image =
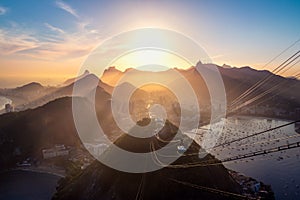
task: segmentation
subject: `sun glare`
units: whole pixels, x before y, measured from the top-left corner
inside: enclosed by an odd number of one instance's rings
[[[116,66],[119,70],[124,70],[128,68],[138,68],[144,66],[152,66],[150,65],[157,66],[162,66],[161,68],[159,67],[155,67],[151,68],[151,71],[161,71],[166,69],[167,68],[176,68],[185,69],[191,67],[191,64],[187,61],[173,53],[161,50],[157,49],[159,50],[144,50],[134,51],[124,55],[112,63],[112,66]]]

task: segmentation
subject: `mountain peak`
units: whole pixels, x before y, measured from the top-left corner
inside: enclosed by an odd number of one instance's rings
[[[27,84],[26,84],[22,86],[16,88],[16,89],[21,90],[38,90],[43,88],[43,87],[40,83],[36,82],[32,82]]]
[[[84,75],[90,74],[89,70],[85,70],[83,74]]]
[[[229,69],[233,67],[224,63],[222,66],[224,68],[228,68]]]
[[[36,82],[33,82],[26,84],[20,87],[34,86],[42,86],[40,83]]]
[[[135,88],[135,86],[128,82],[124,82],[115,86],[117,87],[128,88],[128,87],[131,88]]]
[[[110,67],[104,70],[104,73],[113,72],[122,72],[119,70],[114,66],[110,66]]]
[[[85,70],[84,73],[79,76],[72,78],[69,79],[64,82],[63,85],[67,85],[71,84],[75,82],[75,80],[78,80],[83,78],[92,73],[89,72],[89,70]]]

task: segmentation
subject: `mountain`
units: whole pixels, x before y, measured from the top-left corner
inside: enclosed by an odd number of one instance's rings
[[[102,81],[112,86],[115,86],[120,79],[123,75],[123,72],[122,72],[114,67],[110,67],[107,69],[105,69],[101,78]]]
[[[300,81],[293,78],[286,78],[272,73],[266,70],[257,70],[247,66],[238,68],[227,65],[220,66],[213,64],[204,64],[200,62],[196,66],[188,69],[173,69],[178,72],[189,82],[198,98],[199,105],[203,108],[209,108],[211,98],[206,84],[202,76],[198,73],[197,68],[202,68],[211,69],[216,67],[220,73],[225,87],[227,101],[227,105],[230,106],[233,101],[248,90],[254,85],[257,85],[256,89],[248,96],[241,101],[239,105],[249,100],[254,100],[253,103],[249,103],[249,106],[256,105],[273,107],[277,109],[285,109],[287,113],[292,112],[297,108],[300,108],[300,93],[294,92],[295,91],[300,91]],[[172,79],[168,76],[169,70],[158,72],[142,72],[135,69],[131,69],[124,72],[120,71],[114,67],[110,67],[104,72],[101,78],[104,82],[113,77],[113,81],[109,81],[109,84],[115,84],[125,73],[131,72],[128,76],[128,80],[133,80],[132,84],[137,81],[134,77],[142,77],[146,75],[160,77],[170,82],[167,86],[176,88],[185,93],[185,89],[180,86],[178,82],[182,81],[182,78]]]
[[[59,88],[56,92],[55,90],[54,95],[65,96],[73,96],[71,95],[80,96],[84,96],[89,92],[94,89],[98,86],[102,87],[105,91],[111,94],[113,90],[113,87],[110,86],[105,83],[104,83],[95,75],[94,74],[85,72],[83,75],[81,75],[82,78],[75,79],[76,81],[77,91],[78,93],[77,94],[73,94],[73,90],[75,83],[76,82],[73,82],[70,84],[66,86]]]
[[[73,78],[71,78],[65,81],[63,84],[65,86],[69,85],[75,82],[76,80],[77,78],[77,80],[83,78],[91,73],[87,70],[85,70],[83,74],[77,77]]]
[[[17,110],[25,110],[29,108],[35,108],[42,105],[59,98],[64,97],[79,96],[83,97],[85,96],[98,86],[102,88],[107,92],[111,94],[114,88],[110,86],[105,83],[104,83],[95,75],[86,71],[81,77],[80,79],[71,79],[66,82],[71,82],[69,85],[64,86],[56,88],[52,90],[44,95],[41,95],[39,98],[33,99],[29,101],[21,106],[17,107]],[[75,83],[70,81],[72,80],[76,80],[77,92],[76,94],[73,94],[73,90]]]
[[[199,105],[206,105],[210,104],[210,96],[207,85],[206,84],[203,78],[198,72],[195,67],[192,67],[186,70],[182,70],[174,69],[176,70],[187,80],[192,87],[198,99]],[[181,87],[177,85],[177,82],[179,82],[179,80],[174,80],[170,83],[171,87],[179,88]],[[181,89],[184,90],[184,88]]]
[[[95,88],[99,85],[105,85],[101,82],[98,81],[100,81],[96,75],[92,74],[89,74],[80,79],[76,80],[77,92],[77,94],[73,94],[73,90],[75,83],[75,82],[72,83],[66,86],[61,88],[56,91],[57,95],[66,96],[73,96],[71,95],[80,96],[84,96],[89,92]]]
[[[198,155],[181,157],[172,164],[177,165],[183,165],[187,163],[192,163],[210,161],[220,163],[217,165],[208,165],[185,169],[181,168],[163,168],[153,172],[141,173],[128,173],[115,170],[97,161],[75,176],[71,177],[66,177],[57,188],[58,192],[54,195],[53,200],[86,199],[92,200],[101,199],[130,200],[138,198],[142,198],[146,200],[158,199],[208,199],[215,200],[232,199],[223,195],[191,187],[179,182],[186,182],[201,186],[239,194],[241,193],[241,187],[232,178],[225,167],[215,158],[209,154],[203,158],[199,159]],[[115,142],[116,145],[126,150],[139,153],[144,152],[151,152],[150,144],[155,144],[153,148],[157,149],[166,144],[154,137],[146,138],[137,138],[126,134],[118,138]],[[178,129],[168,121],[159,133],[164,136],[164,140],[172,140]],[[202,148],[193,141],[191,145],[187,150],[185,154],[189,154],[197,152]],[[104,155],[112,159],[118,157],[108,148]],[[140,125],[145,125],[149,123],[149,119],[145,119],[137,123]],[[185,137],[180,132],[178,137]],[[173,146],[173,150],[176,152],[176,146]]]
[[[121,79],[126,73],[126,79],[121,82],[127,82],[135,86],[139,83],[144,80],[143,78],[151,77],[155,79],[153,80],[165,79],[170,82],[174,78],[174,74],[171,74],[167,71],[156,72],[148,71],[143,71],[132,68],[127,69],[123,72],[114,67],[109,67],[109,68],[105,70],[100,79],[104,82],[111,85],[115,87],[119,84],[118,82],[122,80]]]
[[[228,101],[230,102],[237,97],[257,83],[263,81],[263,83],[258,85],[255,91],[247,98],[244,101],[252,98],[263,93],[268,93],[255,103],[262,103],[262,105],[273,105],[284,108],[284,105],[291,105],[285,109],[289,110],[293,106],[295,108],[300,106],[300,94],[293,92],[300,90],[300,81],[296,79],[287,78],[274,74],[269,71],[265,70],[256,70],[250,67],[246,66],[247,67],[235,68],[225,68],[219,67],[219,69],[223,79],[227,95]]]
[[[125,82],[121,83],[122,84],[116,86],[114,90],[118,92],[119,94],[117,95],[124,97],[128,95],[126,94],[130,91],[134,91],[133,95],[134,97],[134,98],[138,99],[142,99],[148,96],[147,92],[142,89],[138,88],[135,87],[135,86],[128,82]]]
[[[84,123],[84,132],[87,132],[84,136],[84,141],[90,141],[95,138],[94,131],[94,126],[88,117],[84,117],[84,115],[93,112],[94,108],[88,98],[76,97],[72,100],[70,96],[56,99],[44,105],[34,109],[30,109],[20,112],[16,112],[0,115],[0,166],[3,167],[13,165],[19,160],[29,157],[41,158],[41,149],[51,147],[55,144],[62,144],[74,146],[79,146],[81,142],[78,137],[73,118],[72,107],[72,102],[78,103],[83,117],[80,123]],[[116,138],[119,130],[113,120],[110,107],[110,101],[111,97],[108,93],[98,86],[95,97],[95,107],[99,123],[109,138],[113,139]],[[21,151],[21,156],[17,156],[13,153],[18,149]]]
[[[28,92],[32,93],[33,92],[37,92],[45,88],[41,85],[42,84],[36,82],[32,82],[32,83],[27,84],[20,87],[18,87],[14,90],[25,93]]]
[[[22,106],[43,96],[50,93],[55,90],[55,87],[45,87],[41,85],[42,84],[35,82],[34,82],[15,88],[10,88],[0,89],[0,96],[3,96],[12,100],[13,104],[15,107]]]
[[[73,88],[74,84],[76,81],[79,82],[80,85],[84,85],[85,88],[92,87],[90,86],[97,85],[101,87],[106,90],[106,92],[110,93],[111,94],[113,90],[113,87],[103,82],[95,75],[91,73],[87,70],[85,70],[85,72],[81,75],[75,78],[72,78],[65,81],[63,85],[65,86],[63,88],[67,87],[68,88]]]
[[[77,145],[79,144],[79,142],[73,120],[71,106],[72,100],[69,98],[62,98],[49,103],[33,110],[26,110],[26,111],[4,114],[0,116],[0,126],[1,136],[3,139],[0,146],[0,165],[3,166],[14,164],[18,158],[13,153],[18,149],[20,150],[22,159],[31,156],[41,157],[41,149],[53,146],[54,144]]]

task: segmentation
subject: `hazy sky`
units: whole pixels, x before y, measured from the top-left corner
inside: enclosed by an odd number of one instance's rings
[[[121,32],[144,27],[154,27],[171,29],[182,33],[192,38],[202,46],[215,63],[220,65],[224,63],[234,66],[249,66],[259,69],[271,59],[300,38],[300,0],[288,1],[253,0],[249,1],[238,0],[234,1],[213,0],[207,1],[196,0],[192,1],[157,1],[153,0],[145,1],[122,0],[118,1],[80,0],[28,0],[24,1],[14,0],[0,0],[0,87],[8,87],[28,81],[39,81],[45,84],[54,84],[76,74],[81,64],[90,51],[107,38]],[[300,49],[300,42],[269,65],[267,69],[272,69],[279,63]],[[298,64],[284,75],[292,75],[300,67]]]

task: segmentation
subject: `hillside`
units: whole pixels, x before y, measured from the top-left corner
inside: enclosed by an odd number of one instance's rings
[[[62,85],[65,86],[69,85],[75,82],[76,80],[77,78],[77,80],[81,79],[90,74],[91,73],[87,70],[85,70],[83,74],[77,77],[75,77],[68,79],[65,81],[64,82]]]
[[[41,149],[50,147],[56,144],[74,145],[75,146],[80,144],[76,132],[72,116],[71,104],[72,102],[71,98],[63,98],[49,103],[33,110],[27,110],[22,112],[5,114],[0,116],[0,128],[2,141],[0,147],[0,165],[3,166],[12,164],[20,157],[25,158],[31,156],[41,157]],[[20,150],[21,156],[14,155],[14,151]],[[79,100],[85,105],[84,100]]]
[[[21,105],[16,107],[16,110],[25,110],[31,108],[31,109],[45,104],[56,99],[64,97],[79,96],[83,97],[85,96],[98,86],[104,89],[107,93],[111,94],[114,88],[110,86],[105,83],[104,83],[95,75],[88,72],[86,72],[82,75],[77,78],[79,79],[74,78],[67,80],[66,83],[70,83],[68,85],[55,88],[48,92],[44,94],[39,96],[39,98],[30,99]],[[75,79],[78,87],[77,94],[73,94],[73,90],[75,83]]]
[[[175,181],[189,182],[194,184],[211,188],[215,188],[222,190],[239,194],[241,190],[240,186],[232,179],[227,170],[222,164],[211,166],[198,167],[187,169],[181,169],[163,168],[157,171],[145,173],[127,173],[115,170],[96,161],[82,172],[73,178],[68,177],[62,181],[53,200],[86,199],[92,200],[101,199],[131,200],[136,198],[139,194],[144,200],[161,199],[213,199],[211,200],[231,199],[232,198],[190,187]],[[154,142],[156,148],[163,144],[154,137],[144,139],[140,139],[127,135],[123,135],[114,143],[124,149],[134,152],[151,152],[150,144]],[[180,157],[174,164],[178,165],[191,162],[202,162],[208,160],[218,162],[212,155],[208,155],[201,159],[197,156]],[[175,126],[167,122],[163,129],[159,133],[167,140],[172,140],[177,129]],[[199,151],[201,147],[194,142],[185,153],[194,153]],[[114,159],[116,155],[111,154],[108,149],[104,155]],[[139,124],[147,124],[149,120],[143,120]],[[180,134],[179,137],[185,137]]]
[[[0,166],[3,167],[11,165],[15,163],[17,159],[21,160],[29,156],[40,157],[41,155],[41,149],[50,147],[56,144],[62,144],[74,146],[77,146],[81,144],[78,137],[73,118],[72,109],[72,97],[65,97],[57,99],[37,108],[24,111],[4,114],[0,116]],[[99,87],[96,93],[96,112],[101,125],[108,137],[114,137],[112,136],[116,131],[116,126],[113,122],[111,110],[107,109],[110,104],[110,95]],[[82,109],[82,113],[92,112],[93,107],[89,100],[81,97],[75,97],[74,101],[80,104],[80,109]],[[87,119],[84,121],[85,125],[85,131],[92,134],[85,134],[86,140],[90,140],[94,139],[92,127],[89,123],[91,122]],[[21,156],[16,156],[14,152],[21,150]]]
[[[247,106],[242,110],[246,113],[254,113],[258,115],[272,116],[290,118],[298,118],[294,112],[298,108],[300,108],[300,93],[293,91],[300,91],[300,81],[292,78],[287,78],[273,74],[266,70],[256,70],[250,67],[231,67],[227,65],[220,66],[213,64],[202,64],[200,61],[196,66],[188,69],[174,69],[177,71],[189,82],[198,98],[198,102],[201,108],[209,108],[211,98],[206,84],[202,76],[198,72],[196,68],[204,67],[208,69],[212,67],[217,67],[222,77],[226,93],[227,103],[229,107],[235,99],[244,93],[260,81],[255,90],[251,91],[251,94],[234,106],[239,105],[247,101]],[[134,69],[129,69],[130,73],[128,76],[129,83],[134,84],[137,80],[132,76],[139,77],[144,76],[148,74],[163,78],[167,81],[169,81],[168,86],[171,87],[176,87],[184,93],[184,89],[177,85],[181,78],[173,80],[168,77],[168,71],[154,72],[144,72]],[[110,84],[118,83],[118,81],[126,72],[119,71],[117,68],[113,67],[106,70],[102,75],[101,80],[106,81]],[[255,112],[256,106],[263,106],[267,113],[262,114],[256,111]],[[165,91],[160,91],[162,96]],[[111,76],[114,79],[110,80]]]
[[[40,98],[43,96],[48,94],[52,92],[57,88],[53,87],[47,87],[43,86],[39,83],[35,82],[33,82],[22,86],[14,88],[4,88],[0,89],[0,96],[3,96],[8,98],[11,99],[15,107],[19,107],[18,106],[22,107],[23,105]]]
[[[266,79],[266,77],[270,76],[266,82],[259,87],[254,95],[263,91],[266,91],[274,86],[279,84],[279,87],[275,90],[270,93],[275,95],[279,91],[281,92],[277,95],[283,98],[291,100],[295,99],[300,103],[300,94],[292,92],[295,89],[300,90],[300,81],[295,79],[287,78],[273,74],[266,70],[256,70],[250,67],[244,67],[238,68],[234,67],[230,67],[226,65],[220,66],[213,64],[203,64],[200,62],[195,66],[198,67],[208,67],[213,66],[217,67],[223,79],[229,103],[235,98],[240,95],[249,88],[259,81]],[[199,96],[201,96],[204,101],[209,101],[208,89],[202,77],[197,71],[195,67],[191,67],[192,68],[186,69],[175,69],[185,77],[189,81],[193,88]],[[113,85],[126,73],[121,71],[114,67],[111,67],[104,72],[101,78],[103,81]],[[132,71],[132,75],[137,75],[142,73],[135,69],[129,69]],[[160,76],[166,76],[169,70],[155,73],[163,74]],[[176,83],[176,80],[171,80],[170,85]],[[114,79],[110,80],[111,76]]]
[[[18,88],[14,89],[20,92],[35,92],[43,89],[43,87],[40,83],[34,82],[27,84],[20,87],[16,87]]]

